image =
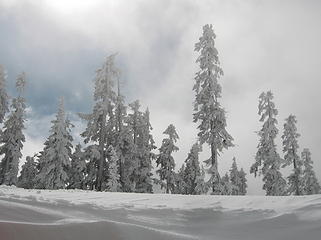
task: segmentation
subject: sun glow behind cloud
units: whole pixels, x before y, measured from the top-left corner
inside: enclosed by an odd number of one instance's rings
[[[50,0],[46,0],[45,3],[48,7],[61,14],[70,15],[70,14],[79,13],[84,13],[89,10],[98,5],[102,1],[98,0]]]

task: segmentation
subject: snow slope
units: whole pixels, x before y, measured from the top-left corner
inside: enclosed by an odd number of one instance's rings
[[[175,239],[254,240],[277,239],[288,240],[321,240],[321,195],[304,196],[296,197],[292,196],[276,197],[254,196],[195,196],[152,194],[118,193],[84,191],[72,190],[26,190],[13,187],[0,186],[0,240],[33,239],[91,239],[135,239],[139,240],[150,239]]]

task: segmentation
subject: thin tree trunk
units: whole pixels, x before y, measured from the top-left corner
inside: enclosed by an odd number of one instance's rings
[[[97,177],[96,184],[96,189],[97,191],[101,191],[102,189],[102,178],[103,168],[105,157],[104,151],[105,139],[105,127],[106,117],[106,113],[107,112],[103,111],[103,118],[101,124],[100,138],[99,141],[100,157],[99,161]]]

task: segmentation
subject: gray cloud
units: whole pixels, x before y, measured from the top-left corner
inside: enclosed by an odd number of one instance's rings
[[[30,121],[27,131],[31,140],[36,143],[29,148],[34,149],[39,142],[40,136],[47,136],[49,127],[46,123],[56,110],[58,96],[65,96],[67,109],[72,112],[89,112],[92,104],[92,81],[95,71],[101,64],[106,55],[115,52],[119,52],[117,62],[122,72],[123,91],[129,102],[139,98],[145,107],[150,107],[154,136],[158,145],[161,143],[162,133],[169,123],[175,124],[181,138],[178,144],[181,150],[175,157],[179,168],[196,138],[196,125],[192,123],[193,79],[197,66],[195,62],[198,53],[193,52],[194,45],[201,33],[201,27],[207,23],[213,23],[217,36],[216,43],[225,75],[221,80],[223,90],[222,105],[226,108],[228,128],[235,139],[236,147],[225,152],[221,157],[219,165],[222,172],[229,169],[233,155],[237,157],[239,163],[247,172],[254,159],[258,138],[255,133],[261,126],[257,113],[258,95],[262,92],[270,89],[274,92],[276,105],[279,110],[279,121],[280,137],[285,117],[292,113],[297,115],[299,132],[301,133],[300,146],[311,148],[317,174],[321,180],[320,142],[321,136],[319,123],[321,122],[320,103],[318,99],[321,73],[319,56],[321,55],[320,3],[316,1],[228,1],[181,1],[156,1],[152,0],[132,1],[88,1],[68,6],[63,9],[55,4],[64,1],[45,1],[38,6],[32,1],[15,1],[9,8],[6,0],[0,0],[0,49],[1,63],[8,68],[10,93],[14,93],[14,80],[19,71],[24,70],[28,73],[29,85],[26,96],[34,114]],[[250,178],[250,193],[260,193],[261,181]],[[36,128],[31,126],[40,120],[44,127],[35,134]],[[206,147],[201,158],[206,159],[209,155]],[[80,8],[85,2],[88,6]],[[279,151],[281,149],[279,136]]]

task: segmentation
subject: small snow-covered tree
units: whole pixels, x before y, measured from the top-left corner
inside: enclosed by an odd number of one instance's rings
[[[240,183],[239,190],[239,195],[246,195],[247,191],[247,183],[246,174],[243,169],[242,167],[241,170],[239,172]]]
[[[301,195],[301,190],[300,192],[302,177],[302,163],[299,156],[297,152],[299,147],[297,139],[301,135],[297,133],[297,129],[296,125],[297,121],[295,115],[291,115],[286,119],[286,123],[284,125],[284,132],[282,136],[283,143],[284,161],[285,162],[282,167],[285,167],[293,164],[293,171],[288,178],[289,185],[288,190],[290,194],[294,193],[296,195]]]
[[[194,122],[199,122],[198,128],[199,130],[198,136],[201,144],[206,143],[210,146],[211,153],[211,157],[205,161],[209,167],[208,172],[210,176],[208,183],[211,186],[213,194],[220,194],[218,189],[220,189],[220,178],[217,166],[218,162],[217,158],[219,153],[233,145],[233,139],[226,129],[226,122],[225,111],[221,106],[219,99],[221,96],[222,89],[218,81],[223,74],[218,57],[218,52],[214,45],[216,36],[211,25],[206,24],[203,28],[203,34],[195,45],[195,51],[200,52],[200,56],[198,57],[196,62],[199,63],[200,70],[196,73],[195,80],[195,84],[193,88],[196,94],[195,97],[193,118]]]
[[[68,188],[73,189],[86,189],[85,179],[86,173],[86,162],[84,156],[84,154],[81,149],[81,145],[77,144],[74,151],[71,156],[71,166],[69,172],[69,183]]]
[[[157,156],[156,163],[159,168],[156,172],[160,175],[160,180],[165,181],[166,181],[166,193],[168,193],[173,189],[175,177],[175,171],[174,173],[175,166],[175,162],[172,153],[178,151],[179,149],[175,144],[179,138],[174,125],[170,124],[167,128],[163,133],[164,134],[168,135],[168,138],[163,139],[162,144],[159,150],[159,154]]]
[[[0,137],[0,155],[3,155],[0,165],[0,184],[12,185],[16,185],[17,181],[17,177],[19,168],[19,162],[22,155],[23,142],[25,142],[25,137],[23,133],[25,118],[25,110],[26,106],[24,97],[22,95],[26,83],[25,76],[24,72],[17,77],[16,86],[19,95],[12,100],[11,111],[7,119],[4,123],[4,130]]]
[[[182,165],[178,172],[174,174],[174,186],[172,190],[172,193],[177,194],[187,194],[187,185],[185,181],[185,166],[183,163]]]
[[[3,123],[5,115],[9,110],[9,106],[8,99],[9,98],[7,94],[6,87],[6,81],[7,75],[5,70],[3,66],[1,64],[0,67],[0,123]]]
[[[199,160],[199,154],[202,149],[201,150],[201,146],[197,143],[193,144],[193,145],[187,158],[185,161],[186,165],[185,172],[185,180],[184,178],[186,185],[186,194],[197,194],[196,190],[195,190],[197,183],[197,177],[201,175],[201,172]]]
[[[222,177],[221,182],[221,189],[220,194],[223,195],[230,195],[232,194],[233,186],[231,182],[230,181],[229,174],[227,173]]]
[[[305,148],[301,154],[301,157],[303,162],[304,168],[303,172],[302,185],[302,193],[308,195],[321,193],[321,188],[317,178],[313,169],[313,162],[311,158],[311,154],[309,150],[310,149]]]
[[[281,172],[279,171],[281,163],[281,159],[277,151],[275,141],[278,131],[276,126],[277,122],[276,118],[275,118],[278,112],[273,101],[273,95],[271,91],[266,92],[268,93],[263,92],[259,97],[259,109],[258,113],[261,117],[259,121],[264,122],[262,129],[258,133],[260,138],[257,152],[255,158],[255,163],[251,167],[250,172],[256,176],[258,172],[263,175],[263,179],[264,183],[263,188],[266,192],[266,195],[284,195],[285,192],[286,182],[282,176]]]
[[[197,175],[196,181],[196,184],[195,191],[197,195],[206,194],[208,191],[208,187],[205,181],[205,171],[203,165],[201,167],[201,173],[198,177]]]
[[[30,189],[34,188],[34,182],[37,172],[36,166],[36,162],[34,161],[34,157],[27,156],[26,158],[26,162],[22,165],[22,168],[20,176],[18,178],[18,187],[24,188],[26,189]]]
[[[236,162],[236,158],[234,157],[233,156],[233,161],[232,166],[230,170],[230,181],[232,185],[232,195],[240,195],[240,191],[241,181],[239,172],[237,166]]]
[[[99,191],[103,190],[102,186],[105,180],[106,166],[107,147],[111,144],[114,138],[114,125],[115,125],[113,109],[115,107],[116,95],[114,88],[116,79],[119,77],[119,71],[114,64],[115,54],[114,55],[108,56],[102,67],[98,69],[96,74],[94,96],[95,104],[91,114],[78,114],[81,118],[87,121],[87,126],[85,131],[80,135],[85,138],[85,143],[94,142],[92,143],[98,142],[100,155],[97,167],[95,185],[95,189]]]
[[[115,192],[119,191],[121,186],[119,181],[120,177],[118,170],[118,157],[116,152],[112,146],[110,145],[108,149],[109,160],[108,163],[108,177],[106,190],[111,192]]]
[[[61,98],[59,104],[58,112],[56,116],[56,119],[52,121],[52,126],[50,130],[50,135],[47,140],[45,146],[42,156],[42,162],[41,167],[38,174],[36,178],[39,188],[52,189],[60,189],[65,188],[68,182],[68,176],[67,172],[70,167],[70,161],[72,153],[72,143],[71,129],[72,125],[68,119],[66,119],[64,107],[63,98]]]

